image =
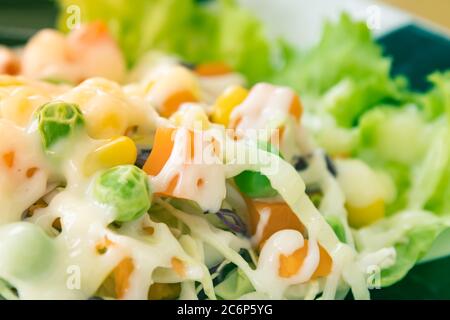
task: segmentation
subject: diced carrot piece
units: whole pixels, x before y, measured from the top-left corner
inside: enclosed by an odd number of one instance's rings
[[[228,65],[226,63],[220,62],[210,62],[212,63],[207,63],[198,65],[195,69],[195,71],[198,75],[203,76],[218,76],[228,74],[233,72],[232,68]]]
[[[179,175],[175,175],[169,183],[165,191],[155,193],[156,195],[161,196],[172,196],[176,187],[178,183],[179,177]]]
[[[102,21],[96,21],[83,26],[82,26],[80,30],[76,31],[75,35],[82,41],[88,44],[89,43],[94,43],[103,38],[109,37],[109,35],[108,26]]]
[[[185,267],[183,261],[175,257],[174,256],[171,260],[172,267],[177,274],[181,277],[185,277],[186,273]]]
[[[154,176],[158,175],[163,168],[165,164],[169,158],[172,151],[174,145],[174,141],[173,141],[176,129],[174,128],[167,128],[159,127],[156,132],[153,146],[152,151],[149,156],[142,169],[148,174]]]
[[[189,102],[196,102],[199,100],[198,99],[191,90],[183,90],[174,93],[167,98],[160,110],[160,114],[164,117],[169,117],[178,110],[181,105],[181,104]]]
[[[98,36],[108,33],[108,27],[105,22],[101,21],[96,21],[89,24],[90,32]]]
[[[279,255],[279,268],[278,272],[280,277],[288,278],[296,274],[300,269],[306,257],[307,253],[307,241],[306,239],[303,247],[297,250],[292,254],[287,256],[285,255]]]
[[[9,49],[0,46],[0,74],[16,75],[19,74],[21,66],[20,63],[20,59],[17,54],[13,51]]]
[[[129,287],[129,279],[134,269],[134,264],[131,258],[127,257],[120,262],[114,270],[115,288],[116,296],[119,300],[124,297]]]
[[[301,117],[303,110],[303,108],[300,100],[298,96],[296,95],[295,95],[290,107],[289,112],[297,121],[299,121]]]
[[[15,152],[13,151],[11,151],[4,154],[3,153],[3,158],[4,162],[8,168],[12,168],[14,165],[15,156]]]
[[[26,177],[28,178],[32,178],[34,175],[38,170],[38,168],[34,167],[30,167],[32,168],[27,169],[26,173]]]
[[[305,228],[297,216],[287,204],[283,202],[276,202],[272,203],[252,200],[250,199],[246,199],[248,210],[249,208],[249,218],[252,235],[256,233],[260,218],[261,213],[266,210],[270,210],[270,216],[266,224],[258,245],[260,249],[265,241],[275,233],[281,230],[290,229],[296,230],[302,233],[305,233]]]
[[[296,251],[292,254],[287,256],[285,255],[280,255],[279,260],[279,275],[284,278],[288,278],[293,276],[299,272],[308,253],[308,240],[305,240],[304,246]],[[319,245],[319,264],[312,276],[312,279],[325,276],[331,272],[332,264],[332,260],[330,256],[326,250]]]
[[[154,176],[158,175],[165,165],[171,154],[174,144],[174,137],[177,129],[173,128],[158,128],[156,132],[153,147],[149,157],[143,166],[143,170],[148,174]],[[160,195],[171,196],[179,180],[179,176],[177,175],[172,178],[165,190],[156,194]],[[194,141],[194,132],[189,130],[189,137],[187,143],[190,145],[188,158],[192,160],[194,155],[194,150],[195,146]]]
[[[331,272],[332,268],[332,259],[331,257],[325,249],[319,245],[320,255],[320,261],[318,267],[314,273],[312,278],[316,278],[326,276]]]

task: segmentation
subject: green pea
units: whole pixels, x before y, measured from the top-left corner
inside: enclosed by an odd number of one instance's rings
[[[273,197],[278,194],[276,190],[272,187],[269,179],[264,175],[259,172],[248,170],[241,173],[234,178],[234,180],[240,191],[249,197],[254,198],[264,198]],[[271,144],[267,142],[259,142],[257,146],[261,149],[277,155],[281,157],[278,149]]]
[[[40,227],[28,222],[17,222],[0,227],[0,269],[11,275],[20,279],[27,280],[37,276],[42,273],[50,267],[52,263],[55,249],[53,241]]]
[[[84,118],[78,106],[77,105],[60,101],[47,103],[38,109],[37,113],[38,127],[44,147],[47,151],[49,149],[63,138],[67,138],[74,134],[76,130],[84,126]]]
[[[331,227],[340,241],[344,243],[346,243],[346,233],[343,225],[339,218],[337,216],[333,216],[329,215],[331,216],[326,216],[325,219],[327,222]]]
[[[116,216],[115,221],[120,222],[124,222],[131,221],[138,218],[147,212],[151,205],[151,192],[146,173],[135,166],[131,165],[122,165],[111,168],[99,175],[95,182],[93,190],[94,197],[101,203],[114,207],[116,211]]]

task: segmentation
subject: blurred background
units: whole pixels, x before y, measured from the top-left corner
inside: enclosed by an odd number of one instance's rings
[[[450,30],[450,0],[383,0],[382,2],[401,8],[418,16],[424,19],[427,19],[447,29],[447,31]]]
[[[376,3],[384,3],[395,8],[399,8],[413,15],[430,22],[442,31],[450,34],[450,0],[382,0],[378,1],[366,0],[321,0],[317,1],[293,0],[279,0],[280,8],[294,5],[310,7],[313,14],[304,13],[302,17],[312,24],[311,32],[316,34],[314,25],[320,26],[321,24],[313,20],[318,16],[313,13],[321,13],[328,16],[333,12],[338,1],[340,7],[353,10],[356,14],[363,12],[368,5]],[[54,0],[0,0],[0,41],[5,44],[13,44],[23,42],[31,36],[35,31],[44,27],[51,27],[55,25],[55,20],[57,13],[57,8]],[[266,0],[238,0],[256,10],[261,10],[264,15],[264,10],[260,4],[266,2]],[[392,16],[396,11],[385,13],[387,20],[399,20],[402,13]],[[305,35],[300,31],[298,36],[305,40]],[[271,9],[266,15],[277,15]],[[286,11],[282,10],[281,14],[288,15]]]

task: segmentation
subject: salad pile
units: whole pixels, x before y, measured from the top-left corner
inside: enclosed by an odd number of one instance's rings
[[[431,88],[423,94],[410,90],[406,78],[391,76],[391,61],[383,55],[364,23],[354,22],[345,14],[336,23],[326,23],[320,43],[308,50],[299,50],[284,40],[270,38],[259,20],[231,0],[201,1],[187,0],[135,1],[131,7],[126,0],[108,1],[60,0],[59,30],[41,30],[22,49],[0,48],[0,296],[5,299],[301,299],[343,299],[350,293],[357,299],[370,299],[370,290],[398,282],[425,255],[439,234],[450,225],[450,71],[430,75]],[[73,4],[80,8],[82,23],[69,31]]]

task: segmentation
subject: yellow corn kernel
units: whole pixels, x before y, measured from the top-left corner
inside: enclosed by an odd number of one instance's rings
[[[130,164],[134,164],[137,157],[137,149],[135,143],[129,137],[121,136],[96,149],[90,154],[88,156],[85,161],[83,170],[85,175],[88,176],[101,169],[105,169],[119,165]]]
[[[360,228],[371,224],[380,219],[384,217],[385,212],[385,208],[384,201],[380,199],[365,207],[356,207],[351,205],[347,203],[346,206],[348,213],[348,220],[350,225],[354,228]]]
[[[213,110],[211,116],[211,120],[215,123],[221,124],[227,127],[230,115],[233,109],[244,101],[248,94],[248,90],[240,86],[233,86],[226,89],[217,99],[213,107]]]

